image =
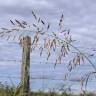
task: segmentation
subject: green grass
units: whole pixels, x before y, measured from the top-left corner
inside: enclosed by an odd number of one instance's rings
[[[85,92],[87,93],[76,95],[70,93],[64,92],[63,92],[60,94],[52,91],[48,92],[39,91],[37,92],[33,92],[31,91],[29,96],[96,96],[96,94]],[[14,87],[16,86],[11,86],[0,84],[0,96],[20,96],[19,92],[20,94],[20,86]]]

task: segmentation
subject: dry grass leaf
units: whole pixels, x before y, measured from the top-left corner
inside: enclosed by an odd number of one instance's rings
[[[16,36],[15,37],[14,35],[13,40],[15,40]]]
[[[19,31],[15,28],[13,29],[11,30],[13,31]]]
[[[65,29],[60,32],[60,33],[64,33],[68,30]]]
[[[64,80],[68,80],[68,74],[67,72],[64,76]]]
[[[25,28],[25,26],[23,26],[21,22],[15,19],[15,21],[20,27]]]
[[[52,48],[53,47],[55,43],[55,39],[51,40],[50,44],[50,48]]]
[[[12,32],[13,31],[9,30],[7,31],[5,32],[8,33]]]
[[[64,15],[62,13],[59,23],[60,30],[62,28],[63,18],[64,20]]]
[[[67,50],[70,51],[69,46],[67,43]]]
[[[33,27],[37,27],[37,25],[35,24],[33,24]]]
[[[39,23],[41,19],[40,18],[39,16],[38,23]]]
[[[37,38],[35,35],[32,43],[32,46],[35,42],[35,38]]]
[[[8,41],[10,38],[10,34],[7,38]]]
[[[59,64],[61,64],[62,57],[61,54],[58,58]]]
[[[10,21],[12,25],[14,25],[16,24],[11,20]]]
[[[64,17],[63,13],[61,16],[61,19],[65,18]]]
[[[44,26],[45,24],[45,23],[42,19],[41,22]]]
[[[49,39],[47,40],[45,40],[45,42],[44,47],[48,49],[49,47],[50,49],[51,44],[51,40]]]
[[[52,32],[54,36],[57,36],[55,32]]]
[[[87,73],[89,74],[84,74],[86,75],[82,76],[80,81],[81,85],[81,90],[85,84],[85,90],[88,83],[89,78],[92,73]]]
[[[84,56],[81,57],[81,58],[84,64]]]
[[[73,60],[73,64],[76,64],[76,61],[75,63],[76,59],[74,56]]]
[[[46,33],[44,32],[40,32],[41,35],[44,35]]]
[[[77,64],[80,65],[80,57],[78,53],[77,54],[73,59],[73,65],[74,63],[76,67]]]
[[[56,47],[56,40],[54,38],[52,44],[53,42],[53,50],[55,53]]]
[[[65,48],[64,46],[64,51],[67,56],[68,53],[66,46]]]
[[[72,61],[70,59],[68,66],[67,66],[69,71],[71,72],[73,68],[72,63]]]
[[[24,25],[27,25],[27,22],[26,21],[22,21],[23,26]]]
[[[48,54],[47,59],[48,60],[51,54],[49,50]]]
[[[1,37],[3,37],[5,35],[3,34],[1,35],[0,36]]]
[[[22,38],[20,38],[20,43],[19,43],[23,48],[23,41],[24,37]]]
[[[62,56],[65,57],[66,54],[65,51],[64,47],[66,46],[62,45],[61,48],[61,50],[60,51]]]
[[[90,75],[91,74],[88,74],[85,81],[85,89],[86,87],[87,86]]]
[[[72,41],[72,36],[70,34],[69,40]]]
[[[44,41],[44,48],[48,48],[48,42],[47,37]]]
[[[39,38],[39,34],[37,32],[36,35],[35,35],[31,45],[34,46],[34,50],[37,46],[38,47]]]
[[[22,25],[21,22],[15,19],[16,20],[14,21],[20,25]]]
[[[3,30],[9,30],[6,28],[0,28]]]
[[[48,43],[48,47],[52,46],[51,45],[51,40],[49,38]]]
[[[40,47],[40,56],[41,56],[43,51],[43,47]]]
[[[1,32],[0,31],[0,35],[5,33],[3,32],[5,31]]]
[[[77,64],[81,65],[80,64],[80,56],[77,56],[76,63]]]
[[[81,89],[82,91],[83,87],[85,79],[84,77],[81,77],[80,81],[81,85]]]
[[[58,62],[57,58],[54,65],[54,70]]]
[[[33,18],[34,17],[37,21],[37,19],[36,15],[34,11],[32,11]]]
[[[23,35],[23,33],[19,35],[18,40],[20,41],[22,39]]]
[[[50,24],[48,22],[47,31],[50,27]]]
[[[68,29],[68,36],[70,33],[70,29]]]

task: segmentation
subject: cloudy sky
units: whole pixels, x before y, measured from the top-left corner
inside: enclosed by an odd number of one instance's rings
[[[42,17],[47,18],[48,21],[52,23],[57,23],[58,17],[59,19],[62,12],[64,14],[65,24],[66,25],[70,28],[74,37],[75,38],[83,44],[84,43],[88,44],[89,47],[90,43],[91,43],[93,47],[95,43],[96,33],[96,28],[95,23],[96,25],[96,18],[95,20],[96,14],[96,0],[0,0],[0,24],[1,26],[6,25],[6,26],[10,24],[9,21],[9,19],[15,19],[17,18],[29,20],[31,23],[32,21],[32,16],[31,11],[34,10]]]
[[[85,48],[89,47],[88,48],[92,47],[96,48],[96,18],[96,0],[0,0],[0,27],[2,27],[6,26],[6,27],[11,25],[9,21],[11,19],[20,19],[29,20],[27,21],[31,23],[32,21],[32,16],[31,11],[34,10],[35,10],[38,15],[45,19],[49,22],[53,23],[53,25],[57,23],[62,13],[64,14],[64,24],[70,28],[73,36],[73,38],[77,40],[79,45],[85,47]],[[10,50],[10,45],[8,45],[8,43],[4,41],[3,44],[1,41],[0,43],[1,47],[0,55],[0,59],[4,58],[6,55],[8,60],[8,58],[18,59],[17,57],[22,53],[18,54],[18,51],[18,49],[20,49],[17,44],[16,47],[13,43],[12,47],[13,46]],[[6,74],[6,72],[5,71],[3,72],[3,70],[6,70],[8,69],[8,67],[7,65],[6,69],[4,65],[4,68],[1,68],[0,70],[0,74],[2,70],[2,72]],[[1,65],[4,64],[5,66],[7,63],[9,64],[10,65],[12,63],[8,63],[8,61],[6,64],[0,62]],[[12,52],[14,52],[14,54],[17,54],[13,56],[13,54]],[[9,73],[11,74],[12,69]],[[61,70],[61,67],[58,69]],[[16,72],[18,73],[18,69]],[[4,50],[7,49],[7,51]],[[12,67],[11,65],[10,69]],[[86,43],[86,47],[85,45]],[[40,69],[40,66],[39,67]]]

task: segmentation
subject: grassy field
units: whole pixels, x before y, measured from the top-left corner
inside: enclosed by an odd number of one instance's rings
[[[31,93],[31,95],[29,96],[96,96],[96,95],[92,93],[80,94],[79,95],[71,94],[72,93],[69,94],[65,92],[60,94],[54,92],[50,92],[46,93],[41,92],[33,93],[35,92]]]
[[[96,96],[96,94],[90,93],[81,94],[77,95],[71,93],[63,92],[60,94],[55,92],[49,91],[51,92],[42,92],[44,91],[33,92],[31,91],[29,96]],[[17,88],[14,86],[11,87],[7,85],[0,84],[0,96],[20,96],[20,87]]]

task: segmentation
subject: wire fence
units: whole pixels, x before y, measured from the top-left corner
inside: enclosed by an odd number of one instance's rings
[[[81,69],[82,73],[78,73],[78,67],[77,70],[74,72],[72,72],[72,76],[71,77],[73,78],[66,79],[68,80],[64,79],[64,74],[63,72],[67,73],[64,71],[62,71],[62,66],[58,68],[57,66],[56,72],[54,69],[54,72],[49,70],[48,68],[47,70],[47,67],[50,68],[47,66],[45,65],[50,65],[50,64],[52,65],[56,62],[54,61],[44,61],[40,60],[42,61],[36,59],[36,60],[29,61],[31,62],[31,66],[33,66],[33,65],[37,67],[37,65],[42,64],[41,68],[40,66],[36,69],[31,69],[34,71],[30,71],[30,77],[31,89],[34,90],[34,89],[37,90],[35,89],[43,90],[47,90],[57,88],[59,86],[60,88],[62,84],[63,85],[73,86],[72,89],[79,90],[80,90],[80,75],[82,75],[85,70],[86,72],[86,69]],[[1,83],[8,82],[10,85],[13,81],[13,84],[15,81],[17,85],[18,83],[19,85],[21,77],[20,75],[20,68],[22,60],[18,59],[8,59],[8,58],[6,55],[4,58],[0,58],[0,65],[4,65],[2,64],[6,63],[4,66],[0,66],[0,81]],[[89,79],[89,83],[88,87],[89,86],[91,85],[91,89],[96,89],[96,86],[94,84],[96,81],[96,79]],[[86,66],[89,68],[90,68],[90,65],[86,64],[84,64],[79,66],[83,66],[81,67],[86,68]],[[17,66],[19,67],[14,66],[14,63],[18,64]],[[61,66],[63,63],[63,66],[66,62],[62,63],[61,62]],[[93,48],[87,48],[89,50]],[[10,67],[12,64],[13,67],[12,68]],[[7,73],[10,71],[11,74]],[[47,58],[45,57],[40,57],[43,58]],[[10,66],[8,64],[7,66],[7,63],[10,64]],[[87,71],[90,70],[90,69],[87,69]],[[13,53],[11,54],[14,54],[14,52],[12,51]],[[43,65],[45,66],[43,69]],[[57,70],[59,70],[59,74],[58,72]],[[10,50],[9,55],[11,52]],[[3,54],[2,52],[1,56]],[[15,68],[19,68],[19,69],[17,69]],[[48,73],[46,72],[49,71]],[[6,60],[5,58],[6,56]],[[45,87],[46,85],[46,89]],[[65,68],[64,69],[65,71]],[[38,70],[39,69],[41,70]]]
[[[30,84],[31,90],[39,91],[37,90],[46,91],[50,91],[51,90],[52,92],[53,88],[55,92],[56,91],[62,88],[63,87],[62,91],[66,90],[68,87],[73,93],[73,91],[76,92],[78,91],[79,93],[81,90],[80,78],[76,78],[67,80],[60,78],[56,78],[52,77],[54,78],[49,78],[43,75],[41,77],[31,76],[30,79]],[[22,77],[18,76],[5,76],[1,75],[3,76],[0,75],[0,79],[1,85],[3,81],[3,84],[12,85],[13,85],[13,84],[17,86],[19,83],[20,85],[20,78]],[[94,84],[96,83],[96,80],[89,80],[89,83],[88,88],[91,86],[91,91],[94,91],[96,87]],[[92,84],[94,85],[90,85],[91,84]]]

